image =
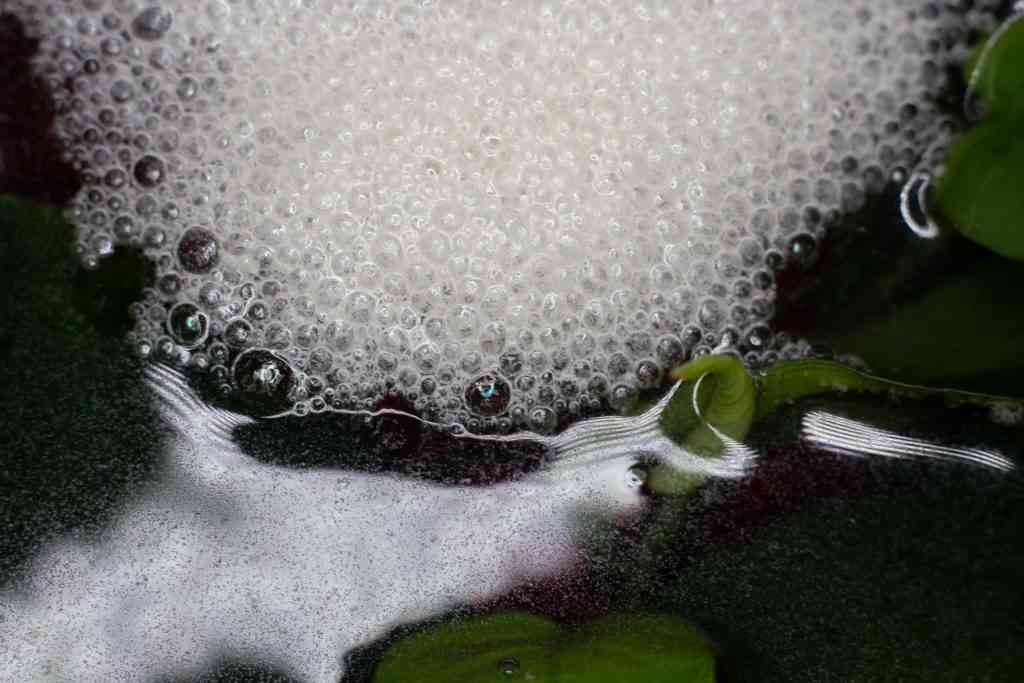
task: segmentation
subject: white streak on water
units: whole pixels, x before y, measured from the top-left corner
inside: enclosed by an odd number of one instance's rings
[[[147,378],[175,435],[166,443],[166,473],[94,543],[63,539],[39,556],[26,582],[0,595],[0,681],[139,681],[167,675],[195,675],[225,657],[257,658],[304,680],[336,682],[343,673],[343,655],[353,648],[380,637],[399,624],[428,618],[451,608],[497,596],[525,580],[557,574],[579,557],[575,537],[585,509],[621,513],[640,509],[645,498],[630,482],[628,469],[637,459],[629,440],[641,433],[651,449],[670,450],[681,463],[691,463],[679,449],[654,438],[656,411],[637,419],[611,418],[600,423],[618,436],[603,447],[593,428],[580,425],[561,436],[541,438],[555,450],[554,464],[542,472],[487,488],[445,487],[407,478],[328,470],[296,470],[259,463],[247,457],[231,439],[231,429],[251,420],[203,405],[175,372],[152,367]]]
[[[898,459],[923,458],[985,467],[1007,473],[1015,469],[1015,464],[999,453],[988,449],[971,447],[949,446],[899,434],[860,422],[821,411],[812,411],[802,418],[802,436],[810,442],[831,449],[856,455],[877,456]]]

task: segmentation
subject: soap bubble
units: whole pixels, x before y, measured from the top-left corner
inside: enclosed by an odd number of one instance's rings
[[[144,41],[156,41],[163,37],[170,29],[173,22],[173,16],[171,12],[158,6],[154,6],[144,10],[135,16],[131,24],[132,32],[135,36]]]
[[[465,392],[465,399],[467,407],[475,414],[484,417],[492,417],[504,413],[510,403],[511,389],[507,381],[495,374],[484,374],[470,383]]]
[[[217,240],[213,233],[203,228],[197,227],[191,227],[183,234],[178,244],[177,253],[179,261],[185,270],[192,273],[204,273],[210,271],[219,261],[219,248]]]
[[[169,331],[179,344],[187,348],[192,348],[201,344],[206,338],[208,330],[208,318],[198,307],[190,303],[185,302],[175,305],[171,310],[167,319],[167,323]]]

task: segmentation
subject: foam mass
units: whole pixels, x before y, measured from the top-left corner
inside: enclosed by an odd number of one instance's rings
[[[301,0],[14,0],[12,7],[42,43],[36,67],[52,84],[59,110],[58,133],[86,183],[71,208],[84,264],[94,266],[118,244],[141,245],[157,266],[157,283],[133,309],[137,349],[209,370],[227,392],[282,394],[300,410],[370,406],[388,390],[403,393],[426,415],[479,428],[552,428],[560,418],[603,401],[620,404],[698,346],[712,347],[728,336],[756,359],[770,350],[774,266],[792,244],[820,238],[831,216],[855,210],[900,167],[910,167],[945,137],[945,120],[934,103],[971,30],[988,26],[987,4],[896,0],[543,0],[400,2]]]

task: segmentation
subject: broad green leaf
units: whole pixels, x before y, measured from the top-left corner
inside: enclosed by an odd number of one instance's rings
[[[622,681],[643,681],[647,683],[712,683],[715,679],[715,660],[712,644],[698,631],[679,618],[660,615],[614,615],[585,625],[572,634],[558,660],[558,683],[618,683]]]
[[[837,351],[859,355],[878,374],[903,382],[988,392],[1020,394],[1024,391],[1013,378],[1020,377],[1024,368],[1024,306],[1024,266],[995,256],[972,271],[959,275],[901,308],[889,318],[867,325],[853,334],[831,339],[830,343]]]
[[[388,650],[378,665],[374,679],[375,683],[404,683],[410,681],[421,683],[474,683],[488,681],[529,680],[527,673],[539,681],[554,680],[554,658],[562,632],[557,625],[542,618],[519,612],[507,612],[469,619],[457,619],[403,639]]]
[[[598,620],[575,629],[559,627],[551,622],[528,614],[508,612],[443,624],[406,638],[389,649],[378,666],[374,679],[375,683],[466,683],[525,680],[555,683],[608,683],[626,680],[640,680],[652,683],[712,683],[714,679],[714,651],[705,637],[687,623],[675,617],[648,615],[618,615]]]
[[[1024,174],[1024,120],[1000,118],[988,121],[969,131],[956,142],[946,159],[944,171],[937,183],[934,197],[943,217],[966,237],[1001,255],[1018,260],[1024,260],[1024,192],[1020,191]]]
[[[964,65],[964,76],[973,91],[971,96],[982,101],[989,114],[994,116],[1016,118],[1024,112],[1024,23],[1017,18],[1007,22],[978,46]]]
[[[966,237],[999,254],[1024,261],[1024,195],[1020,191],[1020,180],[1024,173],[1024,138],[1020,134],[1024,119],[1024,21],[1014,18],[1005,23],[977,48],[964,67],[969,86],[967,107],[981,101],[987,117],[983,122],[959,138],[948,155],[934,197],[942,216]]]

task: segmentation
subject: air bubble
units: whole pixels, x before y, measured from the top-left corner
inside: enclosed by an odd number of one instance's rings
[[[219,247],[215,235],[208,230],[198,227],[191,227],[183,234],[178,244],[177,252],[179,261],[185,270],[192,273],[206,273],[216,266],[219,260]]]
[[[485,374],[472,381],[465,391],[465,399],[467,407],[476,415],[484,417],[493,417],[504,413],[509,404],[511,396],[511,389],[507,381],[493,374]]]
[[[529,412],[529,417],[530,425],[532,429],[541,433],[548,433],[554,430],[557,425],[557,415],[552,409],[545,407],[538,407]]]
[[[238,347],[244,347],[250,343],[253,330],[251,324],[244,320],[240,319],[236,319],[229,322],[226,326],[223,335],[223,339],[229,346]]]
[[[201,344],[206,338],[208,330],[208,318],[198,307],[189,303],[181,303],[174,306],[169,313],[167,321],[168,329],[177,342],[186,348],[193,348]]]
[[[151,155],[147,155],[140,158],[135,164],[133,171],[133,175],[140,185],[147,188],[153,188],[160,184],[164,177],[165,170],[165,166],[162,160]]]
[[[158,6],[154,6],[140,12],[132,22],[132,31],[135,36],[144,41],[155,41],[161,39],[170,29],[173,22],[173,16],[171,12]]]
[[[628,468],[625,477],[625,484],[628,489],[641,489],[645,484],[649,474],[647,466],[640,464],[636,464]]]
[[[294,383],[294,374],[289,364],[281,357],[267,349],[251,349],[240,354],[233,364],[231,376],[246,398],[265,399],[278,403],[286,403]]]

